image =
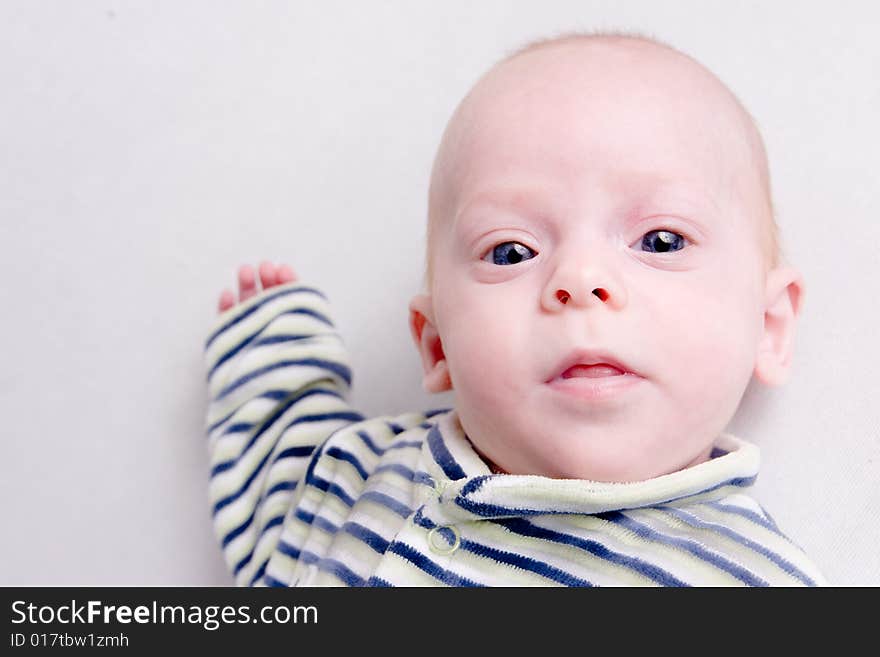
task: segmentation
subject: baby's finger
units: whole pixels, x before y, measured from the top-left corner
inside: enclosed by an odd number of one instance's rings
[[[280,265],[277,271],[278,281],[279,284],[282,284],[295,281],[297,277],[295,273],[290,266],[284,264]]]
[[[249,265],[242,265],[239,270],[238,275],[240,301],[244,301],[256,294],[256,282],[253,268]]]
[[[277,277],[275,265],[268,261],[264,261],[260,265],[259,270],[260,278],[264,290],[277,284]]]
[[[219,300],[218,307],[220,313],[224,312],[232,307],[235,303],[235,299],[234,295],[232,291],[228,289],[224,289],[220,296]]]

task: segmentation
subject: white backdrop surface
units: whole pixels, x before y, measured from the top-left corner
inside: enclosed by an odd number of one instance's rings
[[[419,361],[407,327],[407,302],[420,289],[429,168],[445,122],[470,85],[497,59],[528,40],[576,29],[631,29],[662,39],[701,61],[727,83],[756,117],[767,144],[783,245],[789,260],[803,271],[807,288],[791,383],[782,389],[751,388],[730,429],[761,446],[764,465],[754,492],[787,534],[807,551],[834,585],[880,584],[880,417],[877,380],[880,279],[875,272],[880,235],[876,198],[880,184],[880,11],[873,2],[531,1],[215,2],[211,1],[83,2],[4,0],[0,5],[0,257],[2,459],[0,463],[0,496],[5,524],[0,550],[0,585],[210,585],[231,583],[212,533],[207,492],[208,468],[202,421],[207,404],[201,349],[222,287],[232,285],[237,265],[266,258],[291,263],[304,280],[325,290],[353,358],[355,406],[369,415],[451,406],[452,398],[422,392]]]

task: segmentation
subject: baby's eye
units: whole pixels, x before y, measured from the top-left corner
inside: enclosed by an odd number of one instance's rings
[[[518,242],[508,241],[496,245],[490,252],[485,255],[489,256],[491,254],[494,264],[499,265],[505,265],[516,264],[524,260],[530,259],[536,255],[531,249]]]
[[[645,234],[640,243],[642,250],[657,253],[676,251],[683,249],[687,241],[684,237],[675,232],[663,230],[653,230]]]

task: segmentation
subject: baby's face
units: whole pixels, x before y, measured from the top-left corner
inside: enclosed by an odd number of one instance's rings
[[[749,155],[728,100],[696,73],[669,58],[628,60],[629,54],[595,50],[595,57],[561,47],[531,53],[508,62],[478,84],[451,138],[456,144],[450,156],[448,214],[436,236],[432,293],[413,300],[412,309],[423,316],[438,340],[432,346],[427,332],[419,335],[430,389],[442,390],[441,378],[448,373],[462,425],[479,452],[509,472],[608,481],[634,481],[656,476],[705,460],[715,437],[726,427],[770,342],[786,336],[765,330],[767,305],[793,286],[767,275],[758,212],[760,195],[750,175]],[[603,367],[577,368],[561,376],[572,360],[612,363],[627,374]]]

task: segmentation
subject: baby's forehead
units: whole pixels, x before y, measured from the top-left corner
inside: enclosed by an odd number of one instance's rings
[[[591,176],[599,171],[635,175],[641,165],[649,176],[700,179],[730,177],[729,167],[754,167],[744,118],[739,116],[734,98],[684,56],[588,48],[559,48],[523,54],[494,68],[475,85],[452,118],[446,139],[447,170],[465,187],[481,175],[525,169],[544,170],[557,164],[560,178],[578,167]]]
[[[604,129],[609,127],[627,129],[626,125],[602,122],[602,117],[627,110],[636,119],[665,111],[690,121],[689,128],[698,133],[722,126],[728,134],[732,128],[739,138],[751,118],[733,93],[712,73],[698,62],[682,53],[655,44],[599,41],[595,43],[564,43],[519,54],[494,66],[475,85],[462,102],[452,121],[460,123],[463,130],[477,133],[492,128],[500,118],[541,114],[547,129],[551,129],[554,120],[567,120],[582,127],[594,123]]]

